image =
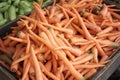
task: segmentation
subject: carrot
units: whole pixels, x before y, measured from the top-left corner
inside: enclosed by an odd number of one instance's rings
[[[111,27],[108,27],[100,32],[96,34],[99,35],[100,35],[108,33],[113,30],[113,27],[109,26]]]
[[[43,74],[42,75],[44,80],[48,80],[46,76]]]
[[[97,26],[97,25],[90,22],[86,22],[85,24],[87,28],[88,28],[96,32],[100,32],[101,31],[101,27]]]
[[[80,24],[84,32],[86,39],[91,39],[91,36],[86,27],[83,21],[83,20],[79,14],[76,10],[77,9],[72,8],[73,10],[76,14],[78,18]]]
[[[31,45],[31,53],[33,62],[35,66],[34,65],[35,69],[35,72],[37,72],[36,75],[36,80],[43,80],[42,74],[39,63],[35,55],[35,52],[33,47]]]
[[[89,69],[85,69],[80,73],[83,75],[84,75],[91,70]]]
[[[35,76],[35,70],[33,66],[31,65],[29,69],[29,75],[32,76],[30,75]]]
[[[27,38],[27,43],[26,50],[26,54],[28,54],[30,50],[30,40],[28,35],[26,36]]]
[[[11,39],[5,39],[3,43],[1,40],[0,38],[0,40],[1,46],[3,47],[5,46],[3,45],[8,46],[11,41]]]
[[[80,56],[81,54],[81,50],[77,48],[65,47],[57,47],[59,48],[55,48],[55,50],[62,49],[66,49],[73,53],[75,56]]]
[[[94,40],[96,44],[96,48],[98,49],[99,53],[102,57],[107,57],[105,53],[101,47],[99,43],[95,38]]]
[[[19,38],[11,37],[13,36],[8,36],[9,39],[14,40],[20,42],[27,43],[27,41]]]
[[[44,15],[42,11],[43,10],[39,8],[41,7],[36,3],[34,2],[33,4],[40,18],[43,22],[48,23],[45,16]]]
[[[111,15],[119,20],[120,20],[120,15],[114,12],[111,12]]]
[[[13,72],[17,72],[19,64],[14,64],[16,65],[12,65],[10,68],[11,71]]]
[[[56,27],[52,25],[41,22],[40,22],[42,25],[50,27],[59,31],[71,34],[73,34],[73,32],[69,29],[67,29]]]
[[[64,49],[64,50],[66,54],[70,59],[71,60],[73,61],[74,60],[74,56],[67,50]],[[65,43],[62,42],[62,40],[58,39],[61,44],[60,46],[64,45],[65,46],[66,46]]]
[[[100,10],[100,14],[104,17],[102,18],[105,18],[108,12],[108,7],[104,4],[103,3],[103,7],[101,11]]]
[[[55,80],[60,80],[58,78],[47,70],[41,62],[39,62],[39,64],[42,68],[46,74],[47,75],[48,75]]]
[[[85,78],[87,78],[87,79],[91,77],[91,76],[97,72],[97,70],[93,68],[94,69],[91,69],[86,75],[85,73]]]
[[[15,52],[15,48],[13,47],[6,47],[6,51],[7,49],[11,54]]]
[[[68,45],[68,46],[71,46],[66,39],[63,37],[62,36],[59,36],[61,39],[57,38],[57,36],[55,35],[55,33],[53,29],[51,29],[51,32],[57,44],[60,46],[64,45],[64,46],[67,46]],[[73,56],[69,51],[64,50],[66,54],[68,55],[71,60],[73,60],[74,57]],[[63,39],[61,40],[61,39]],[[63,42],[63,41],[65,41]],[[65,44],[65,43],[67,43]],[[63,40],[63,41],[62,40]],[[64,43],[65,42],[65,43]],[[67,45],[66,44],[67,44]]]
[[[84,68],[94,68],[103,67],[105,65],[97,64],[82,64],[84,65],[80,64],[82,65],[77,65],[73,66],[77,69]]]
[[[96,47],[94,47],[92,48],[92,52],[94,55],[94,62],[97,63],[98,63],[98,51]]]
[[[90,54],[87,53],[83,53],[85,54],[80,54],[82,55],[74,59],[74,61],[78,61],[88,56]]]
[[[32,55],[28,54],[14,61],[12,65],[16,64],[30,57]],[[36,50],[36,53],[34,54],[45,52],[46,50],[46,48],[44,48]]]
[[[70,42],[69,44],[68,40],[65,39],[63,35],[62,37],[62,33],[61,35],[56,35],[59,37],[70,47],[71,47]]]
[[[65,10],[69,15],[70,16],[74,17],[77,16],[68,9],[64,8]],[[55,5],[62,8],[62,6],[60,6],[57,4]]]
[[[56,8],[56,6],[52,6],[50,12],[49,18],[52,18],[54,15]]]
[[[116,32],[112,33],[107,33],[103,35],[98,35],[97,37],[101,38],[102,37],[114,36],[118,35],[120,32]]]
[[[53,62],[49,61],[45,64],[46,69],[50,72],[52,67],[52,63]]]
[[[28,73],[30,66],[31,65],[29,61],[28,62],[23,73],[24,73],[21,80],[25,80],[26,77]]]
[[[70,19],[64,27],[65,28],[67,28],[70,24],[75,18],[74,16],[72,19]]]
[[[57,6],[61,8],[66,18],[69,20],[69,17],[66,11],[62,6],[58,5]]]
[[[67,79],[69,80],[73,80],[74,78],[74,76],[71,76]]]
[[[48,59],[47,58],[50,54],[50,50],[48,50],[44,55],[44,59]]]
[[[43,1],[44,0],[41,0],[39,4],[40,6],[41,7],[42,7]]]
[[[91,43],[91,44],[86,45],[80,48],[82,52],[82,55],[85,51],[86,52],[92,48],[94,45],[95,47],[95,43]]]
[[[13,41],[9,43],[9,47],[11,47],[17,45],[18,42],[17,41]]]
[[[55,65],[53,65],[53,69],[54,73],[57,71],[57,67],[58,65],[56,60],[54,56],[52,56],[52,61],[54,62],[51,62]]]
[[[92,59],[93,59],[94,54],[93,56],[93,54],[89,54],[88,56],[83,59],[72,63],[74,65],[81,64],[86,62]]]

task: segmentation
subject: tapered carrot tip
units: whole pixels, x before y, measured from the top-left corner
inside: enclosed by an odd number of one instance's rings
[[[83,76],[81,80],[88,80],[84,77]]]

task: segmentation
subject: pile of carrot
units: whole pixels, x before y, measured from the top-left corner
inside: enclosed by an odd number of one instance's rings
[[[11,33],[0,40],[0,63],[7,67],[11,71],[15,72],[20,80],[84,80],[88,79],[98,71],[100,67],[104,67],[106,63],[107,63],[111,60],[108,59],[112,54],[120,45],[120,15],[115,12],[120,12],[120,10],[114,8],[113,9],[114,5],[110,5],[102,4],[102,0],[62,0],[58,3],[57,4],[55,0],[54,1],[53,5],[43,9],[41,8],[42,2],[42,0],[40,4],[34,2],[33,5],[34,5],[34,9],[32,13],[28,16],[26,16],[20,15],[21,19],[17,23],[16,27],[12,27],[12,33]]]

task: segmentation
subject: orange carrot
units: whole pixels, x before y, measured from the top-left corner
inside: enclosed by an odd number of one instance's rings
[[[94,55],[94,62],[97,63],[98,63],[98,51],[96,47],[94,47],[92,48],[92,52]]]
[[[26,76],[27,76],[28,72],[29,69],[31,64],[30,64],[29,60],[28,62],[23,73],[23,75],[21,80],[25,80]]]
[[[93,54],[89,54],[88,56],[83,59],[72,63],[74,65],[81,64],[86,62],[92,59],[93,59],[94,54],[93,56]]]
[[[85,78],[87,78],[87,79],[91,77],[91,76],[97,72],[97,70],[93,68],[94,69],[91,69],[86,75],[85,73]]]
[[[77,9],[72,8],[73,10],[76,14],[78,18],[80,24],[84,32],[86,39],[91,39],[91,36],[86,27],[83,21],[83,20],[79,14],[76,10]]]
[[[52,63],[53,62],[49,61],[45,64],[46,69],[50,72],[52,67]]]
[[[32,59],[34,64],[36,75],[36,80],[43,80],[42,74],[39,63],[36,57],[35,52],[33,47],[31,47],[31,49]]]

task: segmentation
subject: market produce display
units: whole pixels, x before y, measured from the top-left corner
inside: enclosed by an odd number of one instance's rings
[[[120,47],[120,15],[116,13],[116,12],[120,11],[118,9],[114,9],[112,5],[108,5],[104,4],[103,5],[101,0],[62,0],[58,3],[57,4],[55,0],[54,1],[53,5],[49,6],[46,8],[42,9],[42,3],[43,1],[41,0],[39,4],[35,2],[33,2],[34,9],[29,16],[21,15],[20,17],[20,21],[18,21],[16,26],[12,28],[12,32],[8,35],[3,38],[0,39],[0,63],[5,66],[5,67],[11,71],[16,73],[17,77],[22,80],[84,80],[88,79],[96,73],[99,69],[100,68],[105,66],[110,60],[108,59],[116,49]]]

